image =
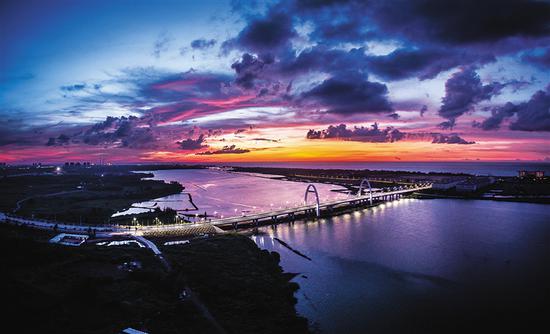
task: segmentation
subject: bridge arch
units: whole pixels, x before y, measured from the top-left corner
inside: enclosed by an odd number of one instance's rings
[[[306,189],[304,199],[304,203],[307,204],[308,196],[309,193],[313,193],[315,194],[316,204],[316,216],[319,217],[320,217],[320,202],[318,192],[314,184],[308,184],[307,188]]]
[[[359,190],[357,194],[358,197],[362,195],[363,188],[365,183],[368,185],[369,191],[369,201],[371,206],[372,204],[372,188],[368,179],[366,178],[364,178],[361,182],[359,188]]]

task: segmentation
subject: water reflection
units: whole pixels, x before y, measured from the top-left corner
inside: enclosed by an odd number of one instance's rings
[[[169,181],[176,181],[184,185],[185,191],[191,194],[194,202],[198,207],[201,214],[205,212],[212,216],[225,217],[240,215],[246,215],[261,212],[299,206],[303,205],[306,183],[277,180],[251,174],[231,173],[215,170],[201,169],[199,170],[176,170],[154,171],[154,179]],[[160,208],[168,207],[179,210],[190,208],[187,194],[179,194],[156,199],[148,202],[136,203],[135,207],[152,207],[156,202]],[[322,202],[327,201],[347,198],[349,194],[331,191],[344,188],[337,186],[324,184],[315,184]],[[141,208],[133,208],[114,215],[143,212],[148,210]]]
[[[447,307],[461,308],[457,303],[466,295],[475,298],[474,288],[487,291],[503,286],[499,293],[532,297],[516,290],[531,286],[520,281],[536,275],[545,268],[550,241],[550,211],[546,205],[481,201],[400,199],[372,208],[317,221],[297,222],[293,224],[281,224],[275,229],[267,226],[261,230],[267,234],[252,237],[260,247],[280,252],[284,270],[302,274],[296,278],[301,287],[298,293],[298,310],[326,333],[362,333],[368,331],[380,331],[386,326],[391,326],[386,331],[403,330],[392,326],[404,321],[403,314],[420,308],[430,298],[439,299],[427,304],[436,312]],[[305,260],[274,241],[275,236],[314,260]],[[484,303],[492,300],[484,297]]]

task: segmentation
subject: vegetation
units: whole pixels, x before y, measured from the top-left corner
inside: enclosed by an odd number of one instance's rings
[[[114,174],[76,173],[53,175],[28,175],[5,177],[0,180],[0,187],[2,191],[0,195],[0,211],[9,212],[14,212],[19,215],[30,216],[47,219],[54,219],[61,222],[76,223],[101,224],[107,222],[113,213],[129,208],[133,203],[152,199],[182,192],[183,188],[179,183],[166,183],[162,181],[143,179],[147,174],[124,172]]]
[[[296,315],[294,293],[298,288],[298,284],[289,281],[294,275],[284,273],[279,265],[279,253],[258,249],[254,242],[245,236],[232,234],[194,240],[188,245],[164,249],[165,255],[174,265],[181,279],[187,281],[193,290],[197,291],[215,317],[229,333],[308,333],[307,320]]]
[[[278,255],[259,250],[252,241],[244,236],[231,235],[193,241],[187,245],[164,249],[173,269],[169,273],[149,250],[136,247],[110,247],[89,245],[75,248],[46,243],[52,234],[20,227],[0,225],[0,251],[7,256],[0,257],[0,269],[3,273],[0,288],[4,312],[4,328],[17,328],[17,332],[72,333],[119,333],[122,329],[130,327],[152,333],[216,333],[216,329],[192,301],[179,298],[184,286],[190,286],[206,305],[218,323],[229,333],[307,333],[307,321],[295,315],[293,292],[298,285],[288,282],[292,275],[284,274],[278,264]],[[138,266],[126,266],[136,262]]]

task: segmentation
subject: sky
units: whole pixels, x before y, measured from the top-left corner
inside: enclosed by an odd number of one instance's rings
[[[139,162],[405,161],[550,161],[550,0],[391,0],[349,0],[197,1],[13,0],[0,3],[0,162],[15,163],[80,161],[120,163]]]

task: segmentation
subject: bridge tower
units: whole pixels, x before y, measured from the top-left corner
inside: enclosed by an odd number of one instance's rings
[[[363,188],[365,183],[368,185],[369,191],[369,201],[371,206],[373,204],[372,195],[372,189],[369,180],[366,178],[365,178],[361,181],[360,185],[359,190],[357,194],[357,198],[358,197],[362,195]]]
[[[309,193],[313,193],[315,194],[316,202],[316,216],[319,217],[320,217],[320,202],[318,193],[316,187],[312,184],[308,184],[307,188],[306,189],[304,199],[304,203],[307,204],[308,195]]]

